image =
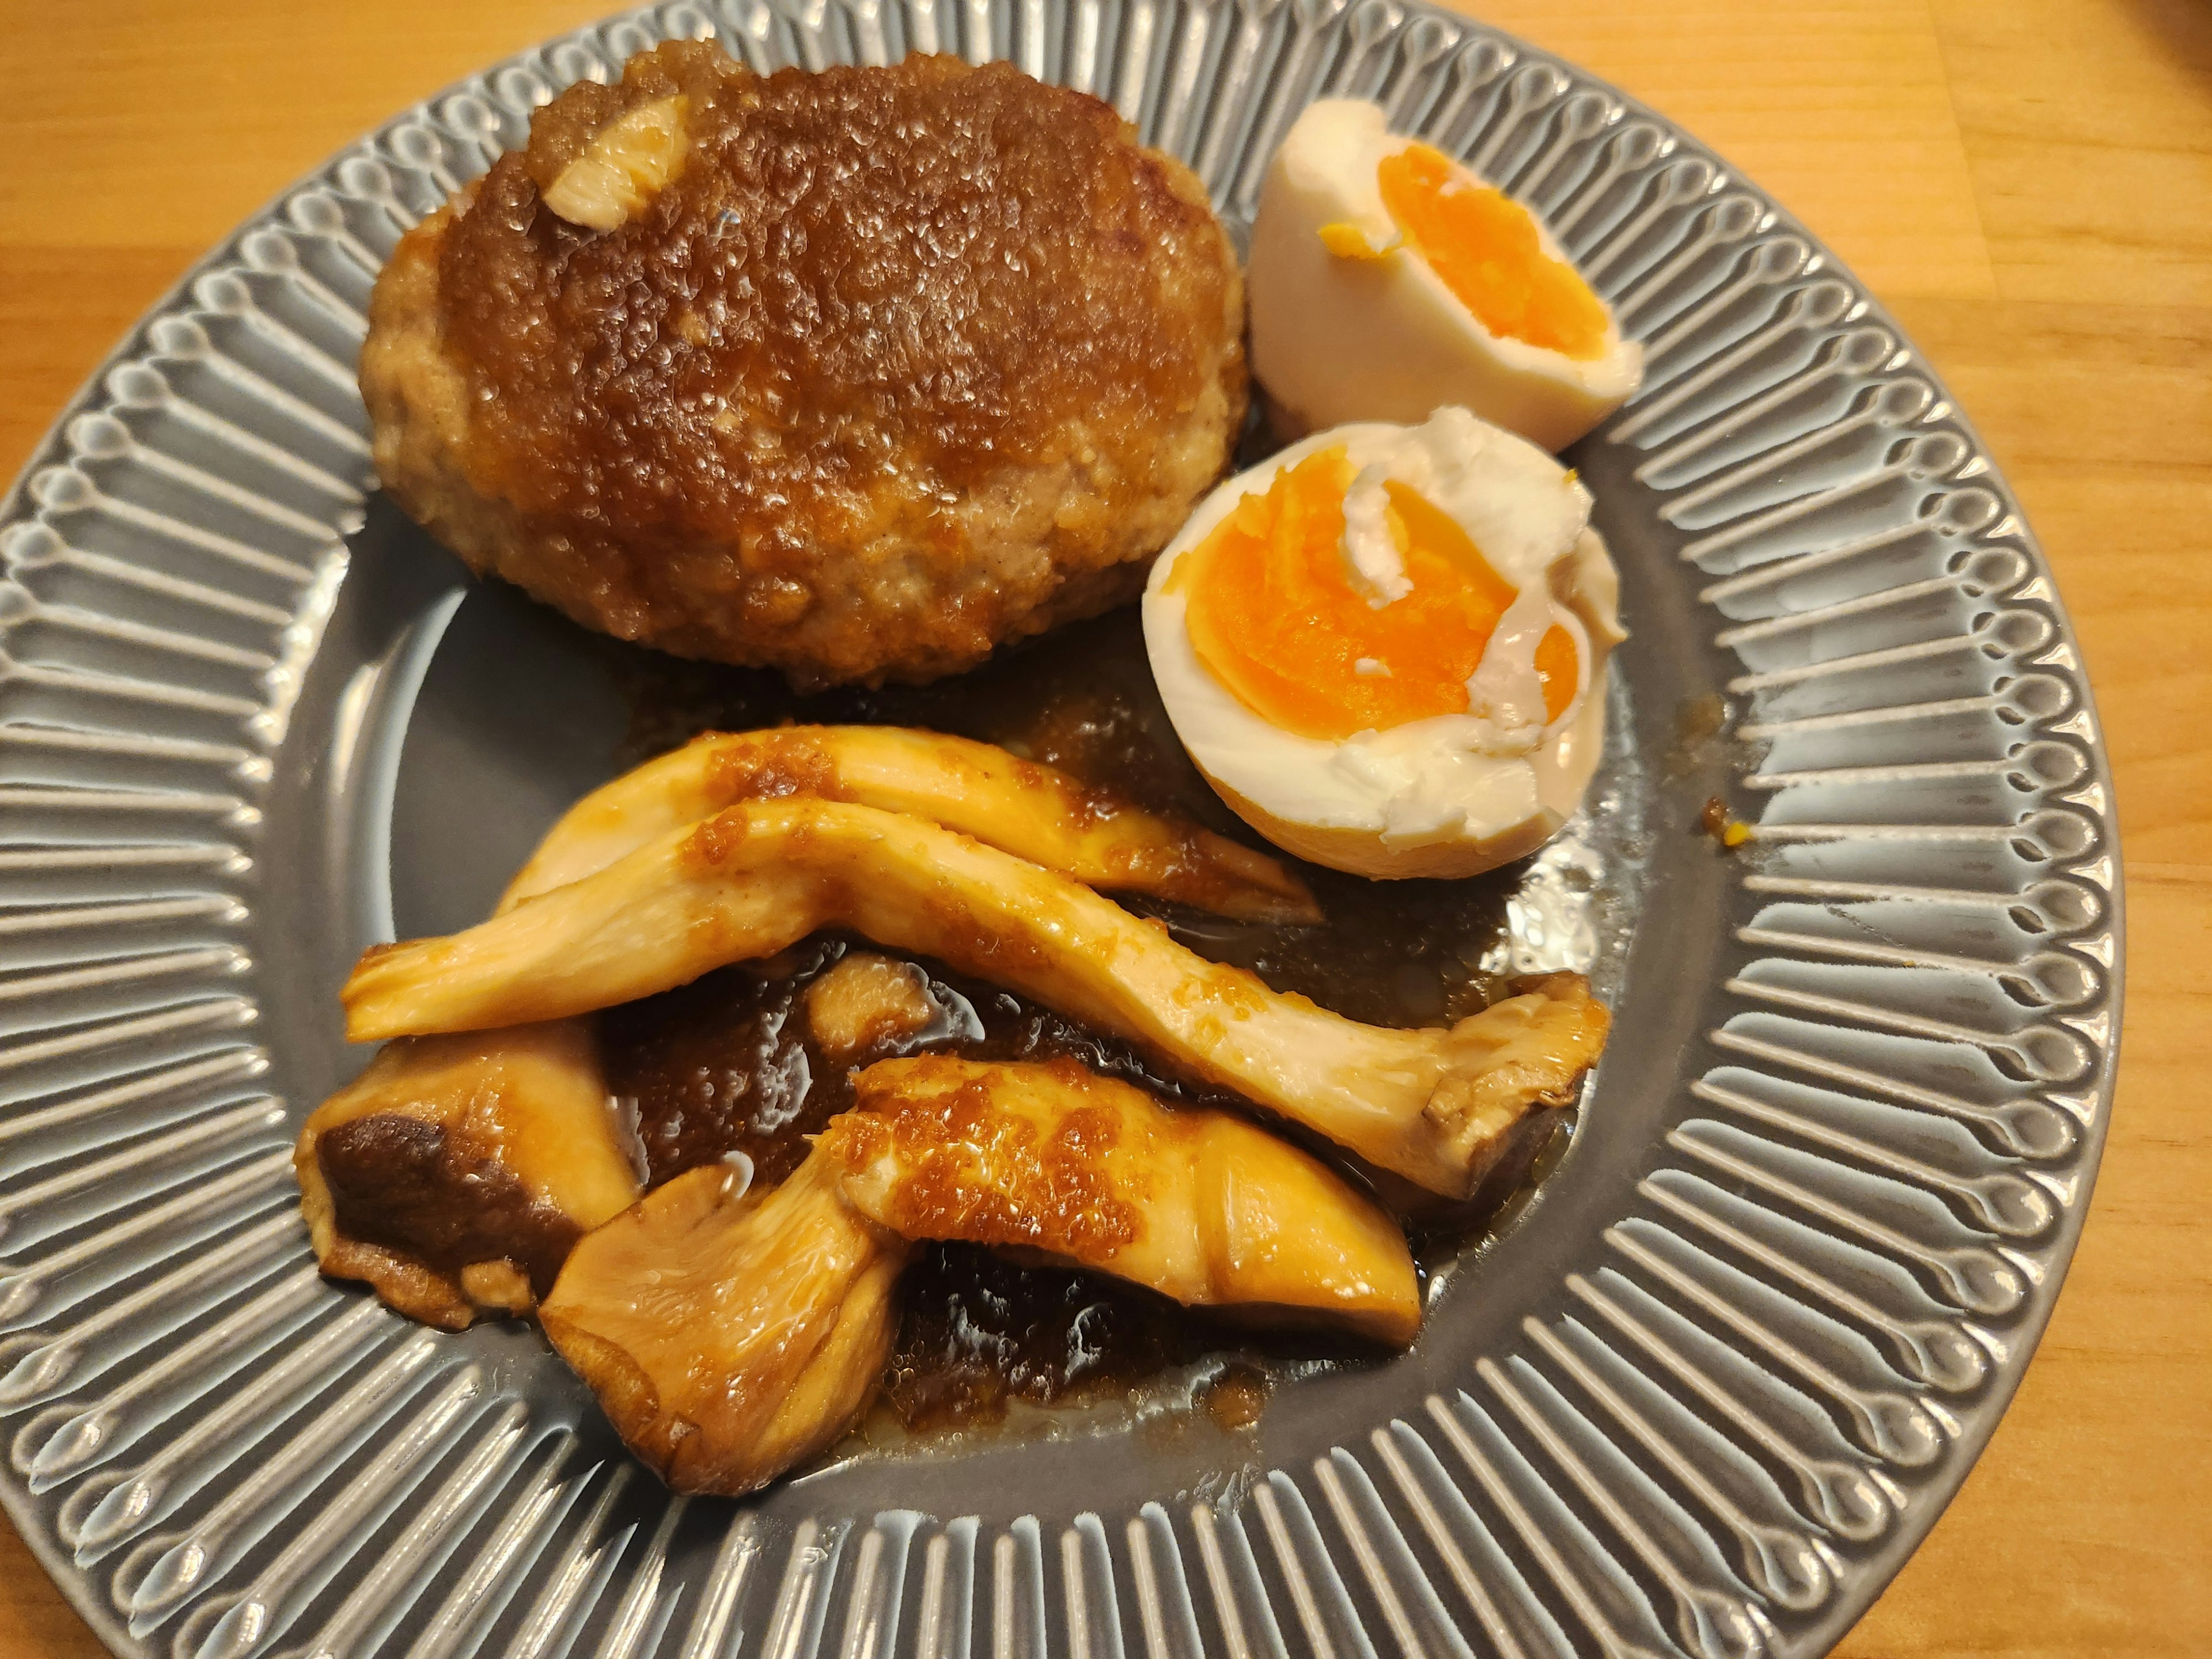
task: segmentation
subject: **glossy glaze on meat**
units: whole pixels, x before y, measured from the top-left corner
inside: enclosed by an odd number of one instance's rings
[[[673,42],[632,58],[617,86],[579,82],[537,114],[529,142],[403,240],[378,283],[361,374],[381,476],[401,505],[477,568],[504,576],[591,627],[689,656],[776,666],[807,684],[933,678],[972,666],[996,645],[1133,597],[1147,564],[1224,468],[1244,415],[1242,277],[1200,184],[1178,161],[1144,149],[1107,103],[994,64],[916,56],[896,66],[756,74],[704,42]],[[614,127],[651,110],[678,125],[673,173],[605,228],[562,218],[546,193]]]

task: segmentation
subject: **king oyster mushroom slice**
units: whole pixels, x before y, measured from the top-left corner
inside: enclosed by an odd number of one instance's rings
[[[861,805],[798,799],[739,804],[691,829],[671,831],[598,872],[458,934],[369,951],[344,987],[349,1036],[356,1041],[563,1018],[667,989],[726,963],[769,955],[823,927],[847,928],[890,949],[935,957],[1139,1044],[1187,1076],[1232,1091],[1439,1194],[1471,1194],[1522,1117],[1541,1106],[1568,1104],[1602,1047],[1610,1017],[1578,975],[1556,975],[1449,1028],[1398,1030],[1365,1026],[1269,988],[1249,971],[1202,959],[1147,922],[1068,878],[919,818]]]
[[[1316,1159],[1246,1119],[1215,1109],[1170,1109],[1141,1088],[1091,1073],[1073,1060],[999,1063],[928,1055],[878,1061],[855,1078],[856,1106],[830,1121],[813,1155],[830,1160],[847,1200],[875,1223],[912,1240],[958,1240],[1012,1250],[1024,1257],[1102,1271],[1149,1287],[1187,1305],[1231,1308],[1255,1322],[1327,1328],[1397,1346],[1412,1341],[1422,1316],[1417,1274],[1401,1230],[1379,1206]]]
[[[738,1172],[714,1164],[678,1176],[580,1242],[539,1314],[549,1340],[592,1390],[626,1444],[677,1491],[735,1496],[752,1490],[836,1442],[874,1394],[896,1328],[896,1283],[911,1248],[846,1203],[825,1161],[815,1154],[781,1185],[764,1195],[740,1189]]]
[[[632,1204],[640,1187],[626,1133],[614,1117],[588,1022],[573,1019],[477,1032],[402,1038],[387,1045],[355,1081],[326,1099],[305,1124],[294,1153],[303,1210],[323,1272],[366,1281],[396,1310],[443,1328],[462,1328],[483,1314],[525,1314],[547,1292],[574,1241]]]
[[[710,732],[623,775],[581,799],[553,828],[503,896],[500,909],[595,872],[671,830],[697,823],[739,801],[804,794],[921,817],[1097,888],[1142,892],[1243,921],[1316,922],[1321,915],[1307,887],[1277,860],[1200,828],[1157,815],[1057,770],[982,743],[921,730],[876,726],[795,726],[736,733]]]
[[[484,1314],[527,1312],[547,1290],[573,1240],[637,1196],[621,1130],[607,1114],[589,1034],[581,1024],[562,1023],[515,1034],[395,1045],[309,1119],[295,1152],[306,1214],[325,1273],[367,1280],[395,1310],[454,1329]],[[920,814],[1097,884],[1147,892],[1242,919],[1301,921],[1317,918],[1310,892],[1276,860],[1198,828],[1162,817],[992,746],[928,732],[854,726],[708,734],[604,786],[562,815],[501,899],[501,911],[603,868],[659,836],[704,819],[737,799],[806,793]],[[857,959],[809,998],[827,1018],[836,992],[854,992],[869,963]],[[847,994],[847,1024],[869,1012]],[[915,970],[868,959],[891,974]]]

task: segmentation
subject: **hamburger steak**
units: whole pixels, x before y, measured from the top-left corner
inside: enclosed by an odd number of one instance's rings
[[[678,42],[632,58],[618,86],[574,85],[536,114],[528,143],[403,238],[375,288],[361,372],[380,473],[397,501],[477,571],[506,578],[586,626],[683,655],[781,669],[799,684],[927,679],[967,669],[999,645],[1135,597],[1149,563],[1223,471],[1245,412],[1242,278],[1200,181],[1177,161],[1143,147],[1105,102],[993,65],[918,56],[893,67],[756,74],[708,43]]]

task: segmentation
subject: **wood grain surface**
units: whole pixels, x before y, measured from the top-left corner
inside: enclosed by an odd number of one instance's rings
[[[1497,0],[1480,15],[1584,64],[1682,122],[1800,215],[1893,307],[1967,410],[2027,507],[2078,628],[2117,775],[2129,892],[2125,1058],[2107,1149],[2083,1243],[2044,1344],[1993,1443],[1923,1548],[1838,1651],[1850,1658],[2212,1655],[2212,1135],[2206,1127],[2212,1006],[2212,9],[2196,0]],[[599,15],[601,1],[118,0],[84,6],[6,0],[0,46],[0,471],[11,475],[97,360],[197,256],[248,213],[367,127],[487,62]],[[0,1659],[91,1659],[101,1650],[5,1527],[0,1525]]]

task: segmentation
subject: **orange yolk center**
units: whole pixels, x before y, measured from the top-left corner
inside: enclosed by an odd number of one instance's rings
[[[1609,324],[1604,305],[1571,266],[1547,254],[1530,213],[1498,191],[1474,181],[1437,149],[1415,143],[1382,160],[1376,177],[1383,202],[1403,234],[1460,301],[1489,332],[1586,362],[1603,354]]]
[[[1378,609],[1356,584],[1342,549],[1345,496],[1357,473],[1342,447],[1321,451],[1276,475],[1266,495],[1248,494],[1215,529],[1177,562],[1166,589],[1186,595],[1186,632],[1203,667],[1247,708],[1274,727],[1331,742],[1432,716],[1468,712],[1468,687],[1497,624],[1517,592],[1494,570],[1459,523],[1406,484],[1389,481],[1388,522],[1412,591]],[[1573,637],[1555,624],[1542,636],[1534,656],[1549,720],[1558,719],[1574,699],[1578,668]]]

